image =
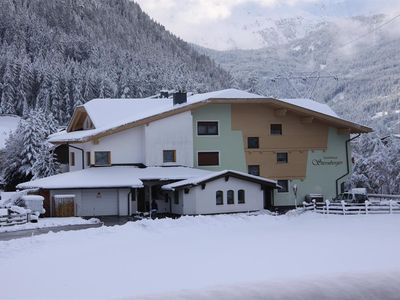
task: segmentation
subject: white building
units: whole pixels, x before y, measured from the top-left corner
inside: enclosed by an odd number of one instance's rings
[[[279,205],[274,199],[277,180],[284,178],[296,178],[305,172],[307,152],[323,151],[332,156],[337,155],[328,151],[328,132],[335,144],[344,151],[344,141],[352,132],[369,132],[369,128],[339,118],[328,106],[309,100],[279,100],[233,89],[219,91],[186,97],[186,93],[175,93],[173,98],[115,99],[94,99],[76,109],[66,130],[50,136],[49,141],[56,145],[68,145],[69,172],[21,184],[17,188],[38,188],[44,197],[48,215],[70,215],[85,216],[108,215],[130,215],[157,207],[158,212],[169,214],[204,214],[254,211]],[[265,177],[250,175],[255,169],[254,161],[261,155],[268,162],[278,151],[280,163],[267,169],[278,173],[255,174]],[[265,124],[251,123],[251,114],[248,122],[242,122],[246,115],[241,116],[242,104],[258,113],[260,107],[267,113],[271,112],[271,118],[262,112],[260,116]],[[263,143],[271,137],[263,135],[270,123],[275,131],[272,141],[276,141],[277,146],[266,143],[271,149],[261,148],[258,142]],[[281,133],[291,127],[302,134],[302,145],[291,137]],[[275,198],[284,203],[292,203],[290,191]],[[290,158],[294,150],[303,161],[296,162]],[[332,181],[342,175],[344,171],[337,169],[333,176]],[[347,157],[338,157],[342,168]],[[251,147],[244,142],[252,139]],[[282,164],[282,159],[286,159],[287,164]],[[258,131],[261,137],[254,137]],[[276,135],[277,128],[281,136]],[[336,138],[340,134],[344,136]]]

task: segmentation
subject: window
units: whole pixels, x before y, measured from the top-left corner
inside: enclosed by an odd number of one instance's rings
[[[258,149],[259,147],[259,137],[248,137],[248,146],[246,146],[250,149]]]
[[[282,187],[277,191],[280,193],[287,193],[289,190],[289,185],[288,180],[277,180],[277,184]]]
[[[110,151],[98,151],[100,152],[95,152],[95,165],[98,166],[106,166],[111,165],[111,156]]]
[[[70,152],[70,166],[75,166],[75,153],[74,152]]]
[[[270,134],[273,135],[282,135],[282,124],[271,124],[270,127]]]
[[[244,204],[245,202],[245,191],[242,189],[238,191],[238,203],[240,204]]]
[[[288,163],[288,154],[287,152],[283,152],[281,153],[277,153],[277,163],[279,163],[283,164]]]
[[[232,190],[228,190],[227,193],[227,204],[234,204],[234,191]]]
[[[91,153],[90,152],[86,152],[86,162],[87,166],[90,166],[91,164]]]
[[[216,121],[200,121],[198,122],[197,123],[197,134],[200,135],[217,135],[219,134],[218,129],[218,122]]]
[[[165,163],[176,162],[176,150],[163,150],[163,162]]]
[[[216,205],[223,205],[223,192],[219,190],[219,191],[216,192]]]
[[[175,205],[179,205],[179,191],[174,191],[174,203]]]
[[[259,176],[260,174],[260,166],[258,165],[249,165],[248,168],[248,173],[252,175]]]
[[[217,152],[198,152],[198,166],[218,166],[219,164],[219,153]]]

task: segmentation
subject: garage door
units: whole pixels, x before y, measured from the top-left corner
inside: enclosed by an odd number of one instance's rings
[[[108,190],[82,190],[82,196],[80,205],[78,205],[78,212],[79,216],[97,216],[118,215],[118,191],[114,189]]]

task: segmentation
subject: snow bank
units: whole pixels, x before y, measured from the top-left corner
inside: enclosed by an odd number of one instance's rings
[[[175,220],[145,220],[120,226],[106,227],[73,232],[63,232],[4,242],[0,242],[0,264],[5,272],[0,272],[0,281],[2,285],[2,297],[53,299],[59,298],[102,299],[136,297],[141,300],[145,296],[179,294],[184,290],[204,291],[210,297],[204,299],[224,299],[221,295],[209,293],[210,289],[222,287],[223,294],[228,292],[245,295],[254,287],[261,291],[259,299],[270,299],[263,294],[276,295],[278,291],[263,288],[264,284],[283,290],[304,280],[308,282],[305,291],[318,291],[318,279],[331,278],[336,283],[345,284],[345,276],[352,278],[374,274],[377,281],[386,279],[382,274],[394,274],[400,272],[400,260],[387,253],[400,253],[400,217],[391,215],[357,216],[329,216],[306,213],[299,216],[278,216],[260,215],[256,216],[238,215],[186,217]],[[393,291],[398,291],[399,275],[387,284],[393,284]],[[355,286],[356,289],[369,287],[368,281]],[[21,272],[20,269],[35,270],[35,276],[30,272]],[[303,299],[326,299],[311,296]],[[354,298],[336,297],[336,299],[358,299]],[[43,287],[43,277],[47,283]],[[20,289],[22,281],[24,288]]]
[[[71,225],[92,224],[96,224],[100,222],[97,218],[92,218],[88,220],[78,217],[69,217],[67,218],[39,218],[38,223],[29,223],[4,227],[0,227],[0,232],[8,232],[24,230],[35,229],[63,226]]]

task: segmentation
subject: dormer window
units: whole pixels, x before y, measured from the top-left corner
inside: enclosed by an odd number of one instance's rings
[[[90,129],[94,129],[94,126],[90,118],[87,116],[83,124],[83,129],[85,130]]]

